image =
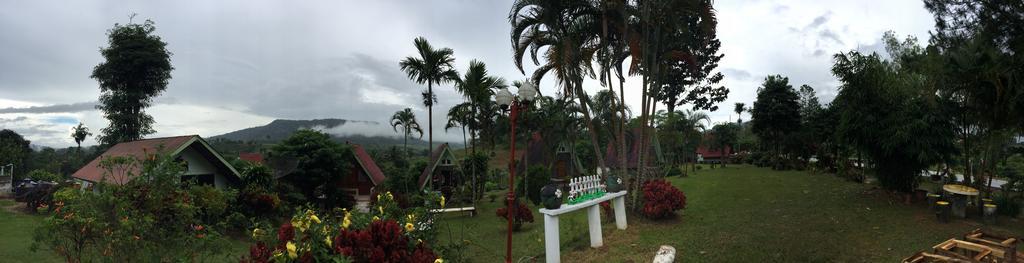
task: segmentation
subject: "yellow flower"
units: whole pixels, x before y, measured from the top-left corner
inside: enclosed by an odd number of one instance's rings
[[[438,258],[433,262],[436,263],[443,263],[444,261],[443,259],[439,258]]]
[[[297,258],[298,257],[296,249],[296,245],[293,242],[289,241],[286,245],[287,253],[288,251],[288,256],[293,259]]]
[[[424,242],[420,239],[417,239],[417,243],[420,244]]]
[[[342,228],[345,229],[346,229],[351,225],[351,221],[349,216],[347,213],[343,220],[342,224]]]
[[[283,257],[283,255],[280,251],[276,250],[273,253],[272,257],[275,258],[279,258]]]
[[[371,219],[374,221],[378,221],[381,219],[377,216],[375,216]]]
[[[385,214],[384,213],[382,206],[378,206],[378,209],[381,215]]]
[[[262,230],[258,228],[254,228],[252,232],[252,236],[254,239],[257,238],[262,235]]]
[[[387,196],[389,200],[393,200],[394,197],[393,196],[391,192],[389,190],[387,193],[386,191],[386,196]]]
[[[310,215],[310,219],[314,222],[318,224],[322,223],[321,222],[321,221],[316,215],[312,215],[311,217]]]
[[[442,195],[440,198],[440,204],[441,208],[444,208],[445,206],[445,202],[446,200],[444,196]]]
[[[332,246],[332,241],[330,237],[328,236],[327,238],[326,236],[324,240],[328,247]]]
[[[413,224],[411,223],[406,223],[405,228],[408,232],[411,232],[415,230],[415,228]]]

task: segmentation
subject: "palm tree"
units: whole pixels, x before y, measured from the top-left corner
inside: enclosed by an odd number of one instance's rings
[[[740,124],[742,124],[742,113],[747,110],[745,107],[745,103],[741,103],[737,102],[739,103],[735,103],[734,112],[736,112],[738,115],[737,123]]]
[[[485,104],[489,103],[493,95],[495,90],[503,88],[507,86],[504,79],[496,76],[489,76],[486,66],[483,62],[476,60],[472,60],[468,69],[461,79],[457,79],[455,87],[457,91],[463,95],[468,102],[468,117],[467,122],[461,123],[469,127],[471,139],[476,137],[473,135],[480,131],[481,128],[480,123],[482,118],[489,117],[489,114],[482,114],[481,110]],[[472,146],[472,152],[475,153],[475,141],[470,139]]]
[[[404,135],[403,149],[408,155],[407,142],[408,138],[414,131],[418,133],[420,138],[422,138],[423,132],[420,126],[416,120],[415,116],[410,108],[406,108],[403,110],[395,112],[390,121],[393,128],[395,132],[399,132],[398,127],[402,125],[402,131]]]
[[[89,131],[88,127],[84,126],[84,124],[80,122],[77,126],[73,128],[71,136],[75,141],[78,147],[79,151],[81,150],[81,144],[87,137],[92,135],[93,134]]]
[[[466,102],[456,105],[448,110],[447,118],[448,116],[448,121],[444,128],[446,132],[452,128],[461,127],[464,139],[464,147],[469,145],[466,138],[466,130],[467,126],[472,126],[473,121],[472,107],[471,103]]]
[[[600,49],[598,36],[595,32],[600,32],[600,12],[587,1],[556,1],[534,0],[518,0],[514,3],[508,18],[512,26],[511,36],[513,48],[513,59],[518,69],[524,73],[522,63],[524,55],[529,52],[534,63],[539,66],[533,73],[531,78],[536,85],[549,72],[553,71],[557,82],[563,87],[563,99],[578,98],[595,153],[600,153],[597,133],[595,129],[588,109],[589,99],[582,87],[583,76],[596,76],[591,65],[596,53]],[[597,166],[606,167],[603,158],[600,154],[596,154]],[[542,65],[538,58],[539,53],[545,61]]]
[[[428,140],[430,149],[428,152],[433,150],[432,137],[432,107],[436,100],[436,96],[432,91],[433,85],[447,83],[458,79],[458,74],[454,69],[454,61],[453,50],[449,48],[434,49],[425,38],[419,37],[414,40],[414,44],[418,51],[419,57],[408,56],[400,62],[401,70],[407,74],[407,77],[419,84],[427,84],[428,88],[423,94],[424,98],[424,104],[428,109]]]

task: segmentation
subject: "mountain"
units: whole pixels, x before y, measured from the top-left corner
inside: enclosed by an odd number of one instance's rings
[[[336,141],[343,142],[347,141],[370,146],[380,146],[403,145],[403,139],[400,134],[388,135],[373,135],[377,134],[386,134],[393,131],[390,126],[371,121],[336,119],[290,120],[277,119],[266,125],[248,128],[211,137],[211,141],[223,141],[250,142],[264,144],[272,144],[287,138],[300,129],[313,129],[323,131],[331,135]],[[425,147],[428,142],[411,137],[408,142],[410,147]]]

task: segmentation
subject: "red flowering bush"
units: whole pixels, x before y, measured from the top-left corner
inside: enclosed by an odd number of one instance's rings
[[[516,207],[513,212],[514,217],[513,222],[513,231],[518,231],[521,227],[524,222],[534,222],[532,211],[524,204],[517,200],[515,203]],[[508,221],[508,211],[507,207],[505,207],[496,209],[496,215]]]
[[[379,195],[376,208],[367,213],[343,210],[337,210],[341,214],[328,215],[321,219],[311,210],[298,214],[277,229],[276,236],[258,228],[253,230],[253,237],[257,242],[250,247],[249,257],[241,258],[241,262],[393,262],[432,263],[440,259],[429,246],[433,229],[430,225],[433,217],[420,211],[405,211],[396,208],[393,196],[389,193]]]
[[[665,180],[661,179],[646,182],[643,187],[644,206],[641,212],[645,216],[652,219],[659,219],[667,217],[677,210],[684,209],[686,205],[686,199],[685,194]]]

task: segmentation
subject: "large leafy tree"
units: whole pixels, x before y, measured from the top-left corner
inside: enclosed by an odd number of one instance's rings
[[[740,129],[739,124],[729,122],[728,123],[720,124],[714,126],[711,131],[712,135],[711,148],[724,150],[725,149],[729,149],[734,150],[735,146],[738,141]],[[726,151],[725,154],[730,155],[732,151]],[[726,162],[722,162],[723,168]]]
[[[288,158],[294,158],[297,162],[297,170],[282,180],[292,184],[300,190],[307,200],[318,200],[321,195],[325,197],[319,204],[327,209],[345,205],[342,192],[339,186],[345,176],[349,175],[348,171],[350,164],[351,153],[348,147],[332,140],[330,135],[314,130],[303,129],[296,132],[291,136],[272,148],[272,153],[276,156],[282,156]]]
[[[983,160],[1000,160],[1002,146],[1024,127],[1024,71],[1024,14],[1024,2],[992,0],[925,0],[925,7],[934,15],[936,28],[932,33],[930,52],[940,53],[943,59],[933,65],[942,65],[940,77],[936,82],[940,92],[948,96],[959,108],[961,121],[959,125],[968,174],[973,174],[974,163],[981,163],[981,173],[990,176],[996,174],[996,162]],[[980,154],[975,161],[972,157],[971,141],[977,141]]]
[[[427,84],[427,89],[423,94],[424,98],[423,102],[428,109],[428,146],[433,150],[432,129],[432,106],[436,101],[436,97],[432,89],[434,85],[438,85],[455,81],[459,78],[457,73],[454,68],[454,59],[453,50],[449,48],[445,48],[435,49],[424,37],[419,37],[414,40],[414,44],[418,52],[419,57],[408,56],[400,62],[401,70],[406,73],[409,78],[420,84]]]
[[[403,150],[405,154],[408,154],[407,143],[409,136],[414,132],[420,134],[418,138],[422,138],[423,132],[420,126],[416,120],[416,118],[411,108],[406,108],[402,110],[395,112],[390,119],[390,123],[396,133],[399,131],[399,126],[401,126],[401,131],[403,135]]]
[[[12,163],[15,171],[22,170],[21,174],[25,174],[28,172],[27,167],[28,161],[32,151],[29,141],[25,139],[19,134],[11,130],[5,129],[0,130],[0,166],[5,166]],[[9,173],[11,168],[5,167],[5,172]]]
[[[840,118],[837,133],[844,141],[865,154],[874,162],[876,174],[884,187],[901,192],[909,192],[917,187],[919,171],[944,159],[956,151],[953,145],[953,124],[943,111],[929,80],[919,67],[909,64],[883,60],[877,54],[865,55],[853,51],[834,56],[835,63],[832,71],[843,83],[832,107],[839,106]]]
[[[104,60],[94,68],[91,77],[99,82],[101,94],[97,108],[103,111],[104,115],[110,122],[108,127],[102,129],[99,138],[101,144],[110,145],[122,142],[142,139],[144,136],[156,132],[152,128],[153,118],[144,111],[150,106],[154,97],[162,93],[166,88],[173,69],[170,59],[171,53],[166,48],[167,43],[154,33],[156,29],[152,21],[148,20],[141,24],[131,23],[125,25],[117,24],[107,32],[109,46],[100,50]]]
[[[789,83],[789,79],[780,75],[771,75],[766,77],[762,85],[758,90],[757,99],[753,104],[751,115],[752,131],[765,143],[769,143],[773,151],[777,155],[781,153],[781,147],[791,134],[800,129],[800,112],[799,97],[794,89]]]

